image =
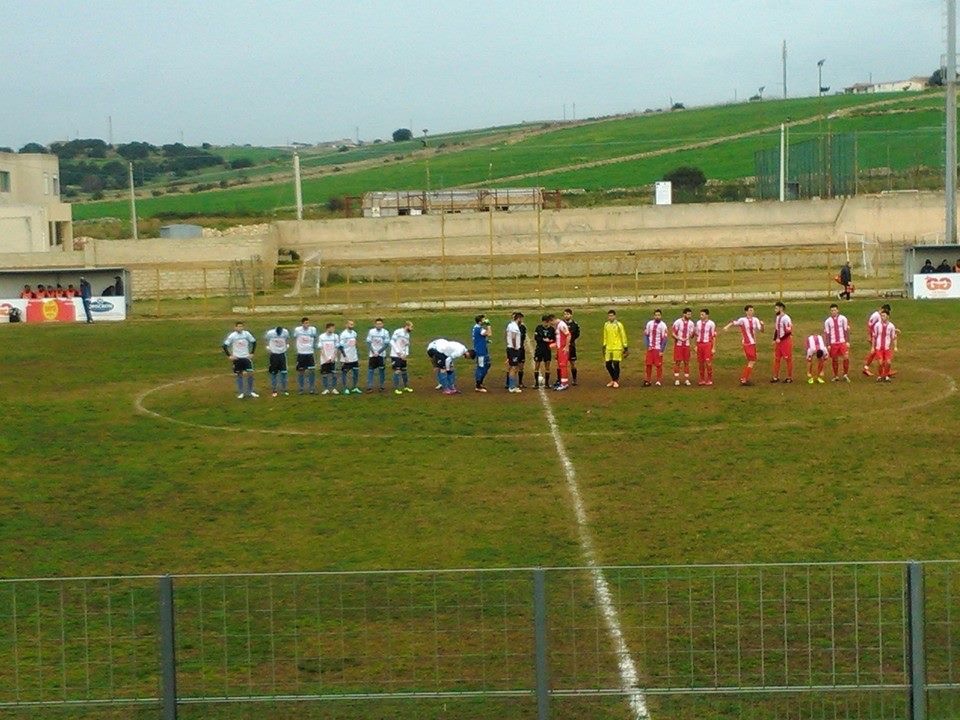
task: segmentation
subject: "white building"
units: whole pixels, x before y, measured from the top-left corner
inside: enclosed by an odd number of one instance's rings
[[[883,93],[906,92],[916,92],[924,90],[928,87],[928,78],[917,76],[905,80],[871,83],[857,83],[847,87],[843,90],[847,94],[860,94]]]
[[[59,160],[55,154],[21,154],[0,152],[0,253],[29,252],[41,252],[53,249],[72,249],[72,213],[70,204],[62,203],[60,199]]]

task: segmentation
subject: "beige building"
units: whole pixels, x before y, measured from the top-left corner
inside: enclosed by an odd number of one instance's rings
[[[72,249],[72,217],[71,206],[60,199],[59,160],[55,154],[21,154],[0,152],[0,253],[48,251],[52,249]]]

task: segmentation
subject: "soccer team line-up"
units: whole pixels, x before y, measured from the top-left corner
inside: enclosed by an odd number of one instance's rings
[[[304,316],[292,332],[281,326],[271,328],[264,333],[269,361],[268,370],[272,396],[289,395],[287,357],[291,342],[296,351],[297,390],[299,394],[346,395],[361,393],[358,336],[353,319],[347,321],[344,329],[338,333],[334,322],[326,323],[322,334]],[[692,308],[685,308],[669,328],[657,308],[643,330],[645,353],[643,386],[661,386],[664,381],[664,354],[672,342],[673,385],[691,386],[691,361],[695,351],[699,386],[713,386],[713,361],[718,329],[707,308],[699,309],[699,318],[694,321]],[[577,345],[581,330],[569,307],[559,316],[545,313],[533,333],[534,388],[551,388],[559,392],[577,384]],[[471,349],[460,342],[439,338],[427,344],[427,354],[436,373],[437,389],[448,395],[460,394],[456,384],[455,361],[463,357],[475,361],[474,378],[476,392],[487,393],[485,381],[491,366],[491,339],[495,331],[485,314],[475,316]],[[385,392],[387,358],[392,366],[394,394],[411,393],[408,370],[413,324],[408,321],[391,333],[379,317],[366,334],[367,358],[366,393]],[[826,361],[831,360],[831,382],[850,382],[850,322],[835,303],[831,304],[821,332],[805,337],[806,383],[824,384]],[[865,325],[870,347],[860,372],[867,377],[875,376],[872,365],[877,362],[876,382],[890,382],[895,373],[891,368],[899,331],[890,319],[891,307],[884,303],[869,316]],[[253,359],[258,340],[238,321],[221,346],[232,362],[238,399],[260,397],[254,390]],[[523,392],[527,360],[527,329],[522,312],[515,312],[505,328],[506,390],[511,393]],[[794,382],[793,323],[782,302],[776,302],[772,327],[774,353],[770,383]],[[627,331],[614,310],[609,310],[602,331],[602,351],[611,389],[620,388],[621,361],[630,354]],[[743,385],[751,385],[760,333],[766,333],[766,324],[755,315],[754,305],[745,305],[742,316],[727,323],[720,331],[739,331],[745,362],[738,381]],[[316,366],[319,358],[321,389],[316,388]],[[551,385],[551,363],[555,361],[556,382]]]

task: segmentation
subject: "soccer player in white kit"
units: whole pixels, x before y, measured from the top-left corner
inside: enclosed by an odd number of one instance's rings
[[[373,393],[373,381],[376,370],[379,376],[379,391],[383,392],[385,388],[385,372],[386,354],[390,348],[391,334],[384,326],[383,318],[376,318],[373,328],[369,329],[366,338],[366,343],[368,347],[368,366],[366,392]]]
[[[244,329],[244,322],[236,322],[234,331],[227,336],[222,345],[222,349],[232,362],[233,371],[236,376],[237,399],[242,399],[246,397],[256,398],[260,396],[252,389],[254,380],[252,358],[256,348],[256,340],[250,332]],[[246,381],[246,390],[244,393],[244,377]]]
[[[523,392],[519,385],[519,370],[521,359],[522,341],[522,337],[518,319],[519,313],[514,313],[513,317],[506,327],[506,357],[508,370],[507,379],[507,391],[515,394]]]
[[[807,380],[808,384],[812,384],[816,382],[820,384],[824,384],[823,372],[828,351],[827,347],[822,336],[818,334],[808,336],[806,340]],[[814,362],[818,363],[815,375],[813,370]]]
[[[684,378],[684,385],[691,386],[690,375],[691,341],[695,334],[695,325],[692,319],[692,309],[688,307],[683,309],[682,316],[674,321],[672,327],[672,336],[674,341],[673,362],[674,386],[680,386],[680,371],[682,367]]]
[[[357,341],[357,334],[355,330],[355,324],[353,320],[347,320],[345,329],[341,332],[339,340],[339,351],[342,359],[341,366],[341,382],[344,396],[351,393],[358,394],[362,392],[358,386],[359,374],[359,363]],[[352,383],[348,388],[347,381],[348,371],[352,377]]]
[[[408,371],[407,367],[410,348],[410,334],[413,328],[413,322],[407,321],[404,325],[393,332],[390,341],[390,348],[391,362],[393,373],[394,391],[395,395],[401,395],[405,392],[410,393],[414,391],[409,385]]]
[[[462,356],[473,360],[476,356],[475,352],[459,342],[442,339],[438,339],[428,344],[428,354],[438,371],[438,377],[443,387],[443,394],[448,395],[460,394],[456,387],[455,380],[454,361]]]
[[[280,392],[288,396],[287,383],[288,379],[287,360],[287,351],[289,347],[289,331],[281,326],[267,330],[265,334],[269,360],[268,371],[271,384],[272,397],[277,397]]]
[[[336,332],[334,323],[328,322],[325,326],[325,331],[317,337],[317,350],[319,355],[321,383],[323,387],[322,395],[338,395],[336,372],[336,363],[339,352],[340,338]]]
[[[303,317],[300,324],[294,330],[293,334],[295,347],[297,355],[296,369],[298,374],[298,393],[302,395],[305,391],[304,382],[306,376],[308,389],[310,394],[316,394],[315,359],[315,347],[317,335],[316,327],[310,325],[308,317]]]

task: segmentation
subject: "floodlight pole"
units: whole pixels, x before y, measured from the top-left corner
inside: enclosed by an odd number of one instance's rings
[[[786,131],[785,124],[781,122],[780,131],[780,156],[779,179],[779,201],[784,202],[786,198]]]
[[[130,196],[130,209],[132,232],[132,236],[134,240],[138,240],[138,233],[137,218],[135,196],[133,170],[132,162],[128,162],[128,177]]]
[[[958,242],[957,233],[957,105],[956,94],[957,90],[956,75],[956,0],[946,0],[947,8],[947,45],[945,79],[946,94],[945,109],[946,120],[945,141],[945,244],[954,244]]]
[[[782,65],[783,87],[783,99],[787,99],[787,44],[785,39],[782,46]]]

